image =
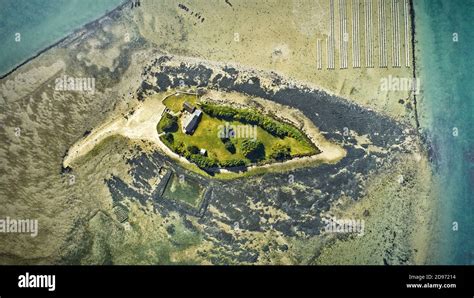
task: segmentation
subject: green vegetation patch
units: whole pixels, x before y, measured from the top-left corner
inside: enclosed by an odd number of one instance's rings
[[[254,162],[259,161],[265,159],[265,148],[264,144],[260,141],[255,139],[245,139],[242,141],[241,148],[243,153],[245,157]]]
[[[305,135],[295,127],[289,124],[278,121],[268,116],[263,115],[255,111],[248,109],[237,109],[230,107],[217,105],[206,103],[201,103],[199,106],[204,112],[211,116],[221,119],[232,121],[238,121],[246,124],[257,125],[265,130],[274,136],[281,138],[290,137],[308,145],[312,145]]]
[[[179,93],[181,94],[175,94],[168,97],[163,101],[163,104],[167,107],[173,112],[176,113],[180,112],[183,108],[184,101],[185,102],[187,102],[193,105],[196,105],[198,99],[196,95],[194,95]]]
[[[198,103],[194,95],[182,95],[178,96],[171,96],[164,100],[164,104],[172,111],[176,113],[182,110],[183,102],[188,102],[200,109],[203,113],[196,130],[190,135],[183,132],[182,125],[184,114],[179,115],[176,126],[172,115],[166,113],[157,126],[158,132],[163,133],[160,138],[172,151],[196,164],[199,168],[206,169],[216,167],[226,168],[244,166],[252,164],[263,164],[276,161],[282,161],[297,157],[313,155],[320,152],[316,146],[300,131],[295,127],[248,109],[239,109],[206,103]],[[242,138],[242,132],[249,133]],[[205,154],[201,154],[201,149],[206,150]]]
[[[176,132],[178,129],[178,118],[168,113],[164,113],[164,114],[157,126],[157,130],[159,133],[166,132]]]
[[[270,155],[271,158],[275,160],[285,160],[291,157],[291,149],[289,145],[283,144],[278,143],[273,146]]]
[[[203,198],[204,188],[198,183],[188,178],[181,179],[177,176],[174,173],[170,178],[163,195],[167,199],[174,200],[182,202],[191,206],[198,209]]]

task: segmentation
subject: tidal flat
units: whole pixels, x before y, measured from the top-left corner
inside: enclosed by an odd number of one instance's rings
[[[305,83],[304,76],[313,66],[300,62],[297,70],[289,69],[284,59],[270,62],[278,65],[275,71],[250,59],[245,51],[222,46],[218,55],[209,50],[209,44],[196,45],[192,32],[202,30],[171,1],[164,1],[164,10],[122,7],[79,31],[0,81],[1,122],[0,165],[0,200],[2,212],[12,217],[38,219],[38,236],[30,239],[0,234],[0,262],[4,264],[391,264],[425,263],[423,238],[429,231],[430,190],[431,176],[426,150],[413,124],[412,111],[391,102],[386,111],[382,112],[383,102],[371,104],[361,91],[354,99],[346,97],[348,91],[311,75]],[[101,142],[99,148],[83,156],[70,166],[63,163],[74,144],[95,131],[109,119],[128,118],[136,107],[156,95],[180,87],[181,82],[190,87],[204,87],[216,92],[237,93],[271,102],[297,111],[312,123],[324,139],[345,151],[344,157],[334,162],[262,172],[234,179],[214,179],[190,170],[159,150],[146,138],[109,137]],[[365,219],[366,225],[364,236],[325,234],[323,217],[342,216]],[[202,192],[195,206],[165,196],[170,176],[183,178]],[[53,88],[56,78],[65,76],[95,77],[95,94],[58,91]],[[161,22],[161,14],[176,17],[182,25],[174,35]],[[266,36],[257,49],[273,49],[279,38]],[[373,73],[361,74],[366,85],[379,83]],[[161,34],[172,37],[165,46],[155,39]],[[219,21],[205,16],[204,26],[211,26]],[[244,22],[245,7],[239,9],[237,22]],[[305,69],[298,81],[291,76],[301,68]],[[208,32],[203,33],[212,40],[222,41]],[[143,7],[154,7],[156,3],[144,1]],[[253,24],[265,23],[265,19],[255,18]],[[307,42],[293,40],[295,48]],[[200,8],[203,2],[192,2],[196,9]],[[345,82],[345,74],[335,80]],[[298,38],[306,35],[305,30],[300,31]],[[377,70],[389,74],[393,69]],[[247,40],[257,43],[257,36]],[[179,37],[184,43],[171,41]],[[257,11],[268,9],[263,4]]]

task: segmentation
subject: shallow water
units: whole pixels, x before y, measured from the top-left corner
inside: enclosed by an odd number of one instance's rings
[[[474,44],[474,34],[472,30],[472,21],[474,17],[474,1],[415,0],[417,51],[417,65],[423,91],[423,98],[420,103],[421,126],[428,131],[434,150],[434,167],[439,178],[436,182],[440,192],[438,193],[439,209],[435,223],[437,231],[432,244],[432,257],[428,262],[443,264],[474,264],[474,137],[472,126],[474,122],[474,90],[472,79],[472,72],[474,68],[474,55],[472,51]],[[453,33],[458,33],[458,42],[453,41]]]
[[[122,0],[103,0],[99,1],[91,0],[50,0],[46,1],[38,0],[21,1],[13,0],[4,0],[1,2],[0,17],[0,41],[1,45],[0,58],[0,74],[4,74],[20,63],[29,58],[44,48],[52,44],[83,25],[99,17],[108,11],[113,9],[124,1]]]

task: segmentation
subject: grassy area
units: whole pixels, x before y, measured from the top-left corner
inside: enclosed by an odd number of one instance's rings
[[[169,108],[172,112],[177,113],[181,111],[183,106],[183,103],[186,101],[194,105],[198,104],[197,103],[197,99],[196,95],[182,94],[176,94],[178,95],[174,95],[170,96],[163,101],[164,105]]]
[[[179,177],[173,175],[170,179],[164,193],[164,197],[168,199],[181,201],[186,203],[193,207],[198,208],[201,202],[203,193],[203,189],[198,184],[188,180],[180,181]]]
[[[221,166],[232,161],[238,160],[248,164],[255,162],[255,160],[250,160],[242,151],[242,143],[247,138],[229,138],[229,141],[235,146],[235,151],[229,150],[219,136],[219,132],[223,126],[227,125],[236,126],[241,126],[250,125],[234,120],[224,120],[204,113],[198,126],[193,135],[189,135],[182,132],[182,118],[178,119],[178,129],[171,132],[173,140],[171,142],[166,140],[162,137],[163,142],[174,151],[181,155],[185,156],[191,160],[193,156],[185,149],[191,146],[195,146],[200,149],[207,149],[209,159],[215,161]],[[264,155],[260,162],[268,162],[271,158],[272,150],[276,144],[284,145],[289,147],[291,157],[310,155],[318,153],[318,149],[307,140],[301,138],[300,140],[290,136],[278,137],[259,126],[256,126],[256,139],[264,145]],[[179,95],[167,98],[164,103],[172,112],[178,112],[182,110],[183,103],[187,101],[196,106],[199,106],[195,95]],[[164,116],[157,126],[159,128],[163,126],[166,120]],[[290,126],[273,119],[272,121],[280,125]],[[185,148],[177,151],[178,147]],[[291,126],[290,129],[297,129]]]

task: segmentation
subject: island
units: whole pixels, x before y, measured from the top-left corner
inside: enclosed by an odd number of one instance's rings
[[[166,98],[163,102],[166,108],[160,121],[157,126],[157,130],[160,135],[160,140],[175,153],[186,158],[201,168],[211,170],[228,169],[232,168],[241,170],[248,166],[280,162],[294,158],[314,155],[320,153],[318,147],[312,143],[308,137],[291,124],[280,121],[269,115],[264,115],[258,111],[247,108],[238,108],[206,101],[202,95],[177,93]]]
[[[336,144],[326,141],[312,122],[296,109],[283,106],[273,102],[237,93],[220,92],[203,88],[169,89],[166,93],[150,95],[126,113],[117,111],[109,120],[86,134],[68,150],[63,162],[63,168],[69,168],[79,157],[85,158],[96,153],[106,143],[112,141],[114,137],[121,135],[131,140],[140,141],[146,140],[153,150],[159,150],[190,170],[202,175],[220,178],[236,178],[246,174],[255,174],[278,169],[282,170],[328,162],[333,163],[345,156],[345,150]]]

